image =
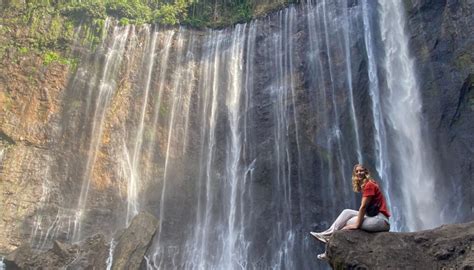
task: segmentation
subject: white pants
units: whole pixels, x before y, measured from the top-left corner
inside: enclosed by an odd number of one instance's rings
[[[323,235],[328,235],[326,236],[332,235],[335,231],[340,230],[347,225],[355,224],[357,220],[358,212],[354,210],[348,209],[344,209],[334,222],[329,229],[320,233]],[[365,216],[360,229],[367,231],[374,232],[389,231],[390,225],[386,216],[381,213],[373,217]]]

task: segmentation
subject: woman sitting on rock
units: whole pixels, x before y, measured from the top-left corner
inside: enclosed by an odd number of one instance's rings
[[[389,220],[390,214],[384,197],[378,185],[370,176],[368,169],[361,165],[359,164],[354,166],[352,174],[352,183],[354,192],[362,192],[362,199],[359,211],[348,209],[343,210],[331,226],[330,228],[320,233],[310,232],[315,238],[325,243],[327,243],[330,236],[337,230],[345,230],[360,229],[371,232],[389,231],[390,227]],[[317,255],[319,259],[326,259],[326,253]]]

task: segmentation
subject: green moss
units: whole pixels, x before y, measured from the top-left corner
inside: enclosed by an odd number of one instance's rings
[[[82,102],[79,100],[75,100],[70,103],[70,107],[68,107],[72,110],[77,110],[82,106]]]
[[[74,36],[74,26],[72,22],[71,21],[67,21],[65,22],[64,23],[64,30],[63,35],[66,41],[67,40],[73,40]]]
[[[167,116],[168,115],[168,111],[169,111],[167,107],[166,107],[164,103],[162,106],[160,106],[159,114],[161,118],[163,118]]]
[[[52,18],[49,27],[49,32],[48,30],[49,35],[49,39],[54,40],[58,39],[61,34],[63,29],[62,20],[57,14],[56,16]]]
[[[3,59],[4,55],[5,57],[7,47],[0,45],[0,59]]]
[[[456,62],[455,63],[458,68],[462,70],[471,67],[473,63],[473,58],[468,51],[465,53],[460,55],[456,58]]]
[[[130,24],[130,20],[127,18],[121,18],[119,22],[119,25],[124,26],[128,25]]]
[[[470,97],[468,101],[468,105],[471,111],[474,111],[474,97]]]
[[[53,62],[58,61],[60,58],[59,54],[55,52],[50,51],[43,53],[43,61],[44,65],[48,65],[52,63]]]
[[[25,47],[20,47],[18,50],[20,54],[26,54],[30,51],[29,48]]]
[[[153,141],[155,133],[153,129],[150,127],[145,127],[144,136],[145,140],[148,141]]]
[[[78,60],[74,58],[66,58],[62,56],[58,53],[54,51],[48,51],[43,54],[43,64],[47,66],[51,64],[52,63],[56,62],[63,65],[67,65],[73,69],[77,68]]]
[[[5,91],[2,93],[0,93],[0,95],[3,95],[3,105],[7,111],[11,111],[11,110],[13,107],[13,100],[9,92]]]

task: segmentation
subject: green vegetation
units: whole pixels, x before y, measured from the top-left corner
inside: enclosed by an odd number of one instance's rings
[[[57,62],[61,64],[71,66],[69,67],[75,68],[77,65],[77,59],[66,58],[61,56],[59,53],[52,51],[46,51],[43,55],[43,64],[47,66],[54,62]]]
[[[26,59],[30,57],[42,57],[44,66],[56,62],[74,68],[77,66],[77,59],[70,57],[65,57],[68,53],[69,48],[74,36],[74,23],[60,14],[59,10],[52,5],[47,1],[26,1],[27,5],[20,1],[11,0],[3,2],[3,6],[0,7],[0,54],[2,61],[10,61],[10,63],[20,63],[19,59]]]
[[[70,0],[68,1],[62,1],[56,4],[51,4],[51,6],[62,14],[62,15],[78,24],[91,23],[98,20],[103,20],[107,17],[115,17],[122,25],[129,24],[158,23],[168,25],[174,25],[182,22],[183,19],[186,18],[188,8],[194,0],[184,0],[166,1],[152,0],[148,1],[142,0],[84,0],[80,1],[76,0]]]
[[[54,0],[48,0],[26,1],[26,5],[17,0],[5,1],[3,5],[10,9],[25,10],[28,15],[30,23],[35,24],[40,17],[36,16],[37,11],[44,9],[51,13],[59,14],[76,23],[91,23],[98,20],[103,20],[107,17],[114,17],[123,24],[132,24],[155,23],[166,25],[173,25],[180,24],[189,25],[197,27],[220,27],[229,25],[240,22],[245,22],[256,16],[260,16],[266,11],[271,11],[286,5],[299,2],[299,0],[66,0],[62,1]]]
[[[101,41],[104,35],[104,27],[106,18],[111,17],[116,19],[120,25],[139,24],[147,23],[165,25],[186,25],[197,28],[207,27],[214,28],[220,28],[242,22],[246,22],[251,19],[281,8],[291,3],[296,3],[300,0],[60,0],[5,0],[0,2],[0,57],[9,56],[13,62],[20,56],[35,54],[42,57],[44,64],[59,63],[75,68],[78,60],[66,57],[70,52],[72,42],[80,42],[84,45],[94,47]],[[80,33],[75,32],[80,25]]]

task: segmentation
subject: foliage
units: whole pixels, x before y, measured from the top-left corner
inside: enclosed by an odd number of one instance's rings
[[[78,2],[73,0],[69,0],[58,6],[62,14],[78,23],[91,22],[95,19],[104,19],[108,16],[118,19],[122,25],[130,24],[157,23],[173,25],[181,22],[181,19],[186,17],[187,13],[187,9],[192,0],[176,0],[172,2],[162,1],[118,0],[86,0]]]
[[[96,19],[105,19],[107,15],[106,13],[106,9],[104,4],[98,1],[90,1],[74,2],[59,8],[62,14],[77,22],[90,22]]]
[[[130,20],[127,18],[121,18],[119,21],[119,25],[121,26],[125,26],[130,24]]]
[[[75,28],[81,25],[80,43],[96,46],[103,39],[105,21],[107,17],[114,17],[120,25],[151,23],[149,24],[173,25],[182,24],[197,28],[207,27],[218,28],[249,21],[256,16],[260,16],[289,4],[298,2],[300,0],[60,0],[40,0],[34,1],[12,0],[0,1],[0,56],[5,55],[9,47],[16,47],[22,55],[35,51],[44,56],[45,64],[54,61],[62,62],[52,52],[61,52],[60,55],[70,49],[75,36]],[[27,29],[28,33],[19,36],[15,33],[20,29]],[[3,37],[7,31],[11,38]]]
[[[177,0],[172,4],[166,3],[162,5],[154,12],[154,16],[153,21],[161,24],[168,25],[174,25],[178,24],[184,20],[187,16],[187,10],[190,2],[183,0]]]
[[[130,21],[137,24],[141,24],[149,22],[151,19],[152,11],[150,7],[144,4],[139,1],[130,1],[118,0],[116,1],[110,1],[106,3],[106,9],[107,15],[117,18],[126,18]]]
[[[54,62],[55,62],[59,63],[63,65],[67,65],[74,69],[77,65],[77,59],[72,59],[63,57],[58,53],[54,51],[46,51],[43,55],[43,64],[47,66]]]

